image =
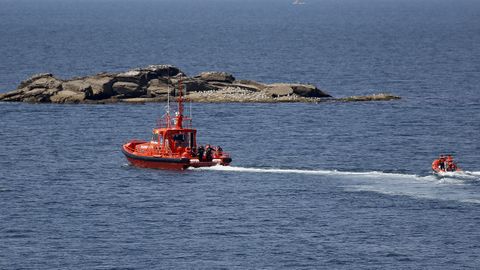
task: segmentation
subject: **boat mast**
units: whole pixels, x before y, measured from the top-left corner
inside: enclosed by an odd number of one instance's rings
[[[168,70],[167,92],[167,98],[166,115],[165,119],[166,123],[166,128],[170,128],[171,124],[170,109],[170,93],[171,95],[170,88],[170,73]]]
[[[175,128],[180,129],[181,129],[184,127],[182,126],[183,122],[183,94],[182,83],[180,79],[178,83],[179,84],[178,89],[179,89],[178,104],[178,110],[176,116],[176,124]]]
[[[192,99],[190,98],[189,100],[188,98],[189,106],[190,122],[190,124],[193,123],[191,122],[193,118],[192,113]],[[187,90],[185,91],[186,93],[187,96]]]

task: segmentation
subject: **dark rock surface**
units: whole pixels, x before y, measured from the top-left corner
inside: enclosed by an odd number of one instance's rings
[[[118,81],[113,84],[112,88],[113,90],[113,94],[120,97],[137,97],[141,96],[146,93],[146,89],[144,89],[140,86],[143,84],[138,84],[134,82],[124,81]]]
[[[178,90],[180,84],[186,90],[187,98],[193,101],[204,102],[316,102],[333,100],[350,101],[348,98],[334,99],[328,94],[311,84],[285,83],[266,84],[249,80],[237,80],[232,74],[224,72],[203,72],[196,76],[189,77],[177,67],[169,65],[152,65],[142,68],[138,68],[118,73],[102,73],[91,76],[74,78],[66,80],[56,78],[50,73],[37,74],[28,79],[21,82],[16,90],[0,94],[0,101],[8,101],[42,103],[102,103],[125,102],[158,102],[166,100],[168,95],[174,95]],[[382,100],[382,96],[375,96],[375,98],[356,98],[356,100]],[[391,96],[385,96],[386,100],[395,99]]]
[[[212,82],[222,82],[231,83],[236,80],[235,79],[232,74],[231,74],[224,72],[203,72],[201,73],[195,77],[205,81]]]
[[[172,91],[173,87],[170,87],[169,80],[165,78],[160,78],[156,79],[153,79],[148,82],[147,87],[147,95],[150,96],[165,96]]]

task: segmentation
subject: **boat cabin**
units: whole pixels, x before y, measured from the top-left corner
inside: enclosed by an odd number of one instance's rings
[[[178,154],[179,156],[183,156],[186,154],[191,155],[193,149],[196,149],[196,129],[176,129],[162,128],[160,129],[153,129],[153,134],[152,139],[150,143],[157,147],[154,147],[157,153],[161,155],[173,155]]]

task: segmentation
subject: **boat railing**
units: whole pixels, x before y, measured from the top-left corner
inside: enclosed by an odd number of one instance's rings
[[[184,128],[192,128],[192,119],[187,117],[184,117],[183,120],[183,124]]]
[[[161,118],[157,120],[157,124],[158,128],[163,128],[174,127],[175,125],[175,119],[170,119],[170,122],[168,118],[164,117]],[[182,123],[183,128],[192,128],[192,119],[188,117],[184,117]]]

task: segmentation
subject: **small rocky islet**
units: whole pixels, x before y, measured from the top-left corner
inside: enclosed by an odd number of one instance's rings
[[[169,94],[174,95],[180,81],[187,93],[186,99],[195,102],[311,102],[316,103],[326,101],[367,101],[400,99],[400,97],[389,94],[382,93],[366,96],[357,96],[342,98],[335,98],[311,84],[291,83],[280,83],[266,84],[250,80],[237,80],[232,74],[224,72],[203,72],[193,77],[189,77],[177,67],[170,65],[152,65],[144,68],[139,68],[119,73],[100,73],[92,76],[78,77],[66,80],[60,79],[49,73],[35,75],[21,82],[16,90],[0,94],[0,101],[11,102],[50,103],[87,103],[100,104],[122,102],[132,103],[163,102],[167,100]]]

